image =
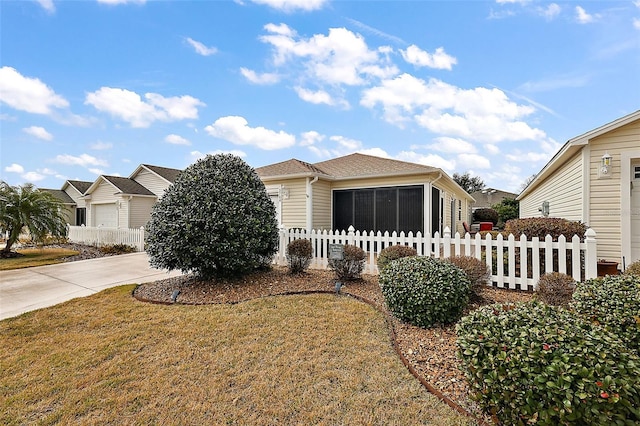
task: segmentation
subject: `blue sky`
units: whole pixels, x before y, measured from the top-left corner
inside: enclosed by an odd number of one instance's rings
[[[640,108],[640,1],[539,2],[531,0],[465,1],[345,1],[311,0],[166,1],[123,0],[75,1],[4,1],[0,1],[0,95],[1,179],[13,185],[31,181],[40,187],[58,188],[68,179],[94,181],[99,174],[129,176],[141,162],[182,169],[207,153],[232,152],[254,167],[294,158],[313,163],[358,151],[442,168],[448,174],[469,172],[482,178],[487,186],[517,193],[525,179],[539,171],[565,141]]]

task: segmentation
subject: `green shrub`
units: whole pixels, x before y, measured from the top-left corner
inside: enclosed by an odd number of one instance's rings
[[[102,253],[109,254],[119,254],[132,253],[136,251],[135,247],[125,244],[113,244],[109,245],[106,245],[99,248]]]
[[[632,276],[640,277],[640,260],[637,261],[628,266],[624,272],[625,275],[634,275]]]
[[[487,286],[490,275],[489,269],[485,262],[470,256],[453,256],[444,260],[453,264],[463,270],[469,280],[471,295],[478,297],[480,294],[481,290]]]
[[[520,235],[525,234],[529,240],[534,237],[538,237],[543,242],[546,236],[550,234],[555,242],[561,234],[565,236],[569,242],[574,235],[578,235],[583,240],[587,229],[586,225],[578,221],[572,221],[560,218],[538,217],[536,218],[513,219],[506,222],[504,233],[507,235],[512,234],[518,239]]]
[[[429,327],[440,323],[445,324],[450,323],[458,319],[469,302],[470,288],[470,282],[463,270],[452,264],[439,259],[427,257],[405,257],[393,261],[380,272],[379,283],[388,307],[397,318],[420,327]]]
[[[378,270],[380,271],[386,267],[391,261],[401,258],[406,257],[417,256],[417,251],[412,247],[401,245],[393,245],[383,249],[378,256],[377,261]]]
[[[491,208],[479,208],[474,211],[472,217],[474,222],[492,222],[494,226],[497,224],[499,217],[498,212]]]
[[[585,321],[571,311],[537,302],[514,305],[491,305],[482,307],[463,318],[456,326],[458,350],[461,366],[481,407],[498,422],[507,425],[524,425],[529,424],[552,425],[586,424],[601,425],[632,425],[640,422],[640,387],[637,382],[640,375],[640,357],[625,347],[615,335],[594,324]]]
[[[313,257],[313,248],[310,240],[302,239],[297,239],[290,242],[287,246],[286,254],[290,273],[300,273],[305,271],[309,266]]]
[[[366,256],[364,250],[356,246],[346,244],[348,245],[344,245],[344,258],[340,260],[338,259],[329,259],[328,264],[329,268],[335,272],[338,279],[344,281],[359,279],[364,268]]]
[[[618,335],[623,342],[636,351],[640,351],[640,277],[629,275],[612,275],[601,278],[592,279],[582,283],[578,283],[570,305],[578,314],[591,321],[602,326],[612,333]]]
[[[513,219],[517,219],[519,216],[519,201],[511,198],[504,198],[501,202],[493,205],[490,207],[498,213],[499,220],[498,221],[498,225],[502,228],[507,221]]]
[[[572,299],[572,295],[575,289],[576,283],[572,277],[566,274],[555,272],[542,275],[539,280],[536,292],[536,299],[549,305],[558,306],[567,306]]]
[[[275,215],[275,207],[266,192],[264,185],[254,170],[241,159],[227,153],[205,157],[185,169],[167,190],[159,202],[153,208],[148,228],[147,249],[152,266],[162,269],[178,269],[185,273],[191,272],[203,278],[241,276],[264,266],[278,249],[278,227]]]

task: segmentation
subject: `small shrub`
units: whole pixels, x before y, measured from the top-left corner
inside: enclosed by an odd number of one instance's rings
[[[480,405],[497,423],[507,425],[524,425],[528,424],[551,425],[585,424],[602,425],[632,425],[640,422],[640,388],[637,381],[640,376],[640,356],[626,348],[615,335],[594,324],[588,322],[568,310],[535,302],[515,305],[491,305],[482,307],[463,318],[456,326],[458,350],[461,366]]]
[[[430,327],[439,323],[444,324],[451,323],[459,318],[469,301],[470,283],[463,270],[452,264],[439,259],[427,257],[405,257],[393,261],[381,271],[379,279],[380,286],[388,307],[397,318],[420,327]]]
[[[454,256],[444,260],[455,265],[464,271],[470,282],[470,291],[472,296],[479,296],[482,289],[486,287],[490,276],[490,272],[488,267],[485,262],[470,256]]]
[[[121,254],[132,253],[136,251],[135,247],[125,244],[112,244],[110,245],[106,245],[99,248],[102,253],[107,254]]]
[[[550,234],[555,242],[561,234],[565,236],[569,242],[574,235],[578,235],[583,240],[587,229],[586,225],[578,221],[572,221],[561,218],[538,217],[538,218],[513,219],[506,222],[504,233],[507,235],[512,234],[517,238],[524,233],[529,240],[534,237],[538,237],[543,242],[546,236]]]
[[[288,244],[286,253],[288,262],[289,269],[291,274],[304,272],[309,266],[313,257],[313,248],[310,240],[302,239],[296,239]]]
[[[538,287],[536,291],[536,299],[548,305],[559,306],[567,306],[572,299],[572,295],[575,289],[576,283],[572,277],[566,274],[555,272],[542,275],[538,282]]]
[[[330,259],[328,263],[329,268],[333,270],[336,274],[338,279],[341,280],[346,281],[359,279],[364,268],[366,256],[364,250],[359,247],[346,244],[348,245],[344,245],[344,257],[342,260],[334,259]]]
[[[640,352],[640,277],[629,275],[613,275],[602,278],[591,279],[583,283],[578,283],[570,305],[578,314],[591,321],[602,326],[612,333],[617,335],[630,348]]]
[[[474,211],[472,217],[474,222],[492,222],[494,226],[497,224],[499,217],[498,212],[491,208],[479,208]]]
[[[638,260],[627,267],[627,268],[624,272],[625,275],[630,275],[638,277],[640,277],[640,260]]]
[[[378,257],[377,262],[378,270],[380,271],[386,267],[391,261],[401,258],[406,257],[417,256],[417,251],[412,247],[401,245],[394,245],[384,248],[380,253]]]

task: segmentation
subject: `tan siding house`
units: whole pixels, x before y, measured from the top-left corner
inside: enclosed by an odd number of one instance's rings
[[[519,196],[521,217],[532,217],[541,216],[539,209],[544,201],[549,203],[549,216],[583,221],[596,231],[598,243],[598,258],[619,262],[621,269],[640,258],[640,110],[628,115],[568,141]]]
[[[284,227],[323,230],[346,230],[350,225],[361,231],[407,231],[427,233],[442,232],[446,226],[456,231],[463,232],[462,222],[467,220],[471,204],[474,200],[441,169],[412,163],[371,156],[357,153],[313,164],[294,159],[255,169],[270,194],[278,193],[278,197],[272,197],[280,214],[279,221]]]

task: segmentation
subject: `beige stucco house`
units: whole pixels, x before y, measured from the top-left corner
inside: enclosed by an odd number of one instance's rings
[[[561,149],[537,175],[518,197],[520,204],[520,217],[541,217],[544,205],[550,216],[582,221],[596,231],[598,243],[598,258],[620,262],[620,267],[640,259],[640,110],[567,141]]]
[[[418,164],[357,153],[313,164],[294,159],[257,168],[257,172],[275,204],[279,223],[287,228],[295,228],[319,230],[346,230],[352,224],[358,231],[412,231],[432,234],[447,227],[455,231],[463,232],[462,222],[467,221],[473,199],[441,169]]]

